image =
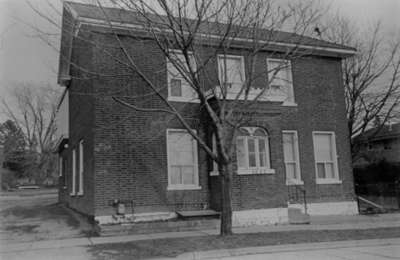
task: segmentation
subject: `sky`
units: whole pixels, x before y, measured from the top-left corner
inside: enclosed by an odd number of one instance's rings
[[[60,30],[52,26],[35,12],[31,6],[47,14],[53,15],[55,21],[59,22],[62,19],[48,6],[49,1],[59,13],[61,9],[62,4],[61,0],[0,0],[0,98],[7,96],[7,89],[14,84],[21,82],[30,82],[36,85],[50,84],[57,88],[56,77],[58,66],[58,54],[56,49],[59,44],[58,35]],[[382,23],[382,27],[388,35],[400,31],[400,0],[322,0],[324,4],[330,4],[330,9],[335,10],[348,17],[361,26],[369,26],[379,19]],[[50,46],[36,36],[39,34],[32,28],[39,28],[47,32],[55,33],[53,44]]]

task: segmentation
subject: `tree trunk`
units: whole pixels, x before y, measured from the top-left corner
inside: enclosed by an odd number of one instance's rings
[[[231,163],[227,163],[229,164],[224,164],[219,166],[221,185],[221,219],[220,236],[232,235],[232,205],[231,201],[232,195],[232,167]]]

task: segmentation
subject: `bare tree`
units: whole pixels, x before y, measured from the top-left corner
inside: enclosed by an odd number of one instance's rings
[[[310,38],[302,37],[314,29],[314,23],[319,19],[322,12],[313,2],[291,3],[284,7],[275,4],[271,1],[261,0],[229,0],[219,1],[205,0],[193,1],[185,0],[163,1],[121,0],[106,3],[128,12],[120,11],[121,19],[129,19],[140,27],[123,28],[130,31],[129,35],[140,41],[142,36],[154,40],[174,72],[187,83],[193,95],[193,99],[198,101],[209,121],[215,140],[215,150],[209,140],[192,129],[183,108],[170,101],[164,94],[165,86],[152,78],[138,65],[130,49],[119,32],[121,28],[114,22],[115,14],[103,6],[104,2],[95,1],[106,22],[102,26],[107,28],[113,34],[114,42],[105,43],[96,41],[88,37],[81,39],[87,44],[91,44],[116,63],[124,65],[128,74],[135,75],[145,82],[147,94],[157,95],[165,106],[156,108],[147,106],[141,102],[132,102],[131,98],[117,95],[118,91],[108,94],[117,102],[136,111],[148,113],[164,113],[176,118],[212,160],[217,163],[222,192],[221,235],[228,235],[232,233],[232,182],[236,152],[236,137],[241,130],[255,116],[253,108],[262,100],[267,100],[276,89],[268,86],[278,77],[280,71],[291,65],[286,61],[272,68],[256,69],[260,58],[258,54],[266,50],[284,60],[292,60],[313,53],[313,49],[300,47],[309,44]],[[226,58],[234,47],[240,49],[240,55],[244,56],[245,69],[236,71],[228,66]],[[208,81],[212,76],[209,69],[211,63],[217,56],[223,58],[218,69],[221,73],[217,86],[211,86]],[[68,60],[70,66],[82,71],[89,77],[108,77],[112,76],[90,71]],[[255,82],[261,78],[269,80],[260,88],[253,88]],[[36,10],[40,16],[57,25],[53,20],[40,11]],[[109,50],[112,48],[121,50],[122,55],[116,55]],[[230,80],[232,73],[240,80],[234,83]],[[275,43],[283,41],[291,43],[282,47]],[[278,32],[284,29],[292,33]],[[282,89],[283,94],[287,96],[286,89]],[[64,31],[65,35],[72,31]],[[68,25],[74,25],[71,20]]]
[[[59,93],[50,87],[40,87],[27,83],[22,83],[10,89],[9,97],[1,100],[2,111],[13,123],[22,135],[25,146],[24,149],[23,168],[27,176],[34,177],[39,181],[54,174],[55,166],[53,151],[54,153],[55,122],[56,104]]]
[[[330,19],[327,26],[322,29],[322,35],[331,41],[342,44],[356,47],[358,51],[356,55],[343,61],[343,72],[348,123],[348,129],[351,136],[353,138],[363,133],[371,127],[376,127],[375,134],[380,130],[382,126],[390,120],[395,118],[399,118],[400,112],[400,34],[385,34],[379,22],[370,28],[364,30],[358,27],[347,18],[337,16]],[[354,160],[358,155],[358,148],[353,139],[352,144],[352,154]]]

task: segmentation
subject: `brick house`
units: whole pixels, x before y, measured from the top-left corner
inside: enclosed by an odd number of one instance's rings
[[[128,73],[126,67],[104,55],[104,47],[108,54],[118,57],[122,55],[120,49],[112,46],[113,38],[104,22],[103,13],[94,6],[64,2],[59,72],[59,84],[67,88],[59,105],[59,137],[60,183],[59,200],[72,208],[93,218],[100,223],[110,222],[116,213],[116,202],[123,204],[127,213],[142,219],[159,219],[173,217],[177,211],[200,211],[205,209],[220,210],[220,190],[214,164],[175,118],[159,113],[138,112],[120,105],[112,99],[112,95],[122,95],[133,101],[144,101],[149,108],[162,108],[163,104],[157,96],[147,93],[140,78]],[[303,207],[301,200],[291,200],[291,191],[299,188],[306,191],[308,213],[312,215],[337,214],[358,214],[354,195],[349,138],[347,129],[342,78],[341,60],[355,53],[355,49],[307,37],[307,43],[301,48],[313,50],[312,55],[305,55],[293,61],[281,61],[267,49],[259,54],[260,68],[275,66],[281,62],[291,62],[290,66],[279,72],[292,83],[285,86],[284,96],[271,94],[257,104],[256,113],[247,127],[243,128],[237,140],[237,159],[233,183],[233,220],[234,226],[286,222],[288,218],[288,202],[293,207]],[[153,40],[131,32],[135,27],[128,14],[120,10],[109,8],[105,10],[118,28],[121,38],[142,71],[160,84],[168,86],[163,93],[176,107],[184,109],[184,116],[190,119],[191,127],[211,143],[212,135],[198,102],[190,102],[192,95],[172,72],[170,65]],[[209,62],[210,84],[216,84],[221,73],[221,60],[226,59],[242,75],[246,74],[243,68],[244,58],[240,54],[240,49],[235,48],[229,57],[217,57]],[[291,43],[284,38],[274,46],[274,51]],[[114,76],[101,78],[91,75],[87,71]],[[103,51],[86,42],[95,41],[102,44]],[[239,73],[233,73],[230,80],[234,83],[243,79],[234,76]],[[260,80],[255,84],[267,84],[266,78]]]
[[[379,129],[375,127],[370,129],[359,135],[354,138],[353,142],[358,148],[358,153],[359,155],[357,159],[353,164],[356,167],[361,167],[384,160],[388,162],[400,165],[400,123],[390,123],[383,126]]]

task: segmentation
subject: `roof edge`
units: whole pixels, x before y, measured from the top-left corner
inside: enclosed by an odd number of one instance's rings
[[[260,43],[268,43],[272,45],[283,47],[295,47],[308,50],[322,51],[339,54],[338,57],[344,58],[352,56],[356,54],[357,50],[351,47],[345,48],[326,47],[318,46],[307,44],[302,44],[288,43],[280,41],[267,41],[259,40]],[[105,27],[109,28],[109,24],[110,22],[114,29],[134,29],[140,31],[145,31],[145,27],[141,25],[132,23],[124,23],[112,21],[108,22],[100,19],[81,17],[78,16],[76,19],[81,24],[96,26]],[[198,36],[205,36],[213,38],[220,38],[221,36],[214,34],[209,34],[199,33]],[[238,37],[234,39],[240,42],[248,42],[252,41],[251,39]],[[164,29],[163,31],[168,32],[168,29]]]

